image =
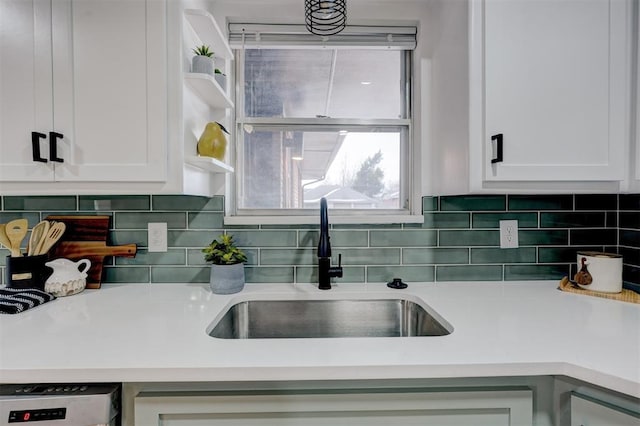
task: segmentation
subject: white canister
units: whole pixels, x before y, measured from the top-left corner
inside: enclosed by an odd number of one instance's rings
[[[594,291],[609,293],[620,293],[622,290],[622,270],[623,260],[621,255],[601,252],[589,251],[577,252],[577,264],[578,272],[585,265],[588,272],[592,278],[591,284],[587,285],[579,285],[581,288]]]

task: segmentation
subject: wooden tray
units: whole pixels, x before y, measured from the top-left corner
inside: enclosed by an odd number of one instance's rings
[[[628,289],[623,289],[621,293],[606,293],[583,289],[573,284],[569,281],[568,277],[565,277],[561,280],[558,288],[562,291],[585,295],[593,296],[603,298],[622,301],[632,303],[640,304],[640,294]]]
[[[87,283],[87,288],[92,289],[100,288],[104,261],[106,256],[114,256],[135,257],[137,246],[133,244],[114,246],[107,246],[110,216],[48,216],[46,220],[65,222],[66,229],[61,239],[50,252],[50,259],[62,257],[75,261],[85,258],[91,260],[91,266],[88,272]]]

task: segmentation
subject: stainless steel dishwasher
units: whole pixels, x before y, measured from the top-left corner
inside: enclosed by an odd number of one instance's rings
[[[0,425],[5,426],[14,424],[35,422],[37,426],[64,426],[68,425],[79,426],[120,426],[120,400],[121,388],[120,384],[32,384],[0,385]]]

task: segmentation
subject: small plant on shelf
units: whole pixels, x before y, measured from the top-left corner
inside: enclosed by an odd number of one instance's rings
[[[213,57],[214,53],[214,52],[210,50],[209,46],[205,45],[202,45],[192,49],[195,54],[199,56]]]
[[[205,45],[201,46],[197,46],[191,50],[196,54],[192,59],[192,72],[197,73],[203,73],[208,74],[214,76],[214,57],[213,59],[214,52],[210,50],[209,46]]]

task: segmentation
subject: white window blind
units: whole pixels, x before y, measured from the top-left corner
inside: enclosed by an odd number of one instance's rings
[[[416,48],[417,41],[417,27],[413,26],[348,26],[338,34],[326,37],[315,35],[308,32],[304,25],[283,24],[229,23],[229,38],[231,47],[236,49],[243,48],[326,48],[338,49],[342,48],[412,50]]]

